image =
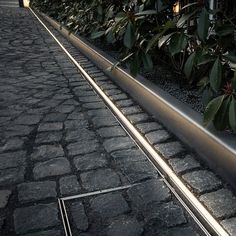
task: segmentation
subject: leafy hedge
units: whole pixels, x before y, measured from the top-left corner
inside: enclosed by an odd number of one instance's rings
[[[168,56],[168,61],[178,73],[182,74],[190,84],[197,85],[201,87],[203,102],[206,106],[204,117],[204,124],[208,126],[211,122],[219,130],[231,130],[236,131],[236,64],[236,2],[232,0],[225,1],[225,6],[220,9],[214,10],[209,9],[208,1],[198,0],[183,6],[179,14],[174,14],[173,10],[173,6],[177,2],[174,0],[99,0],[33,0],[32,6],[49,15],[56,19],[66,26],[72,31],[93,39],[101,38],[120,50],[120,63],[125,63],[128,67],[133,75],[137,74],[141,68],[148,70],[152,70],[153,66],[153,58],[156,58],[164,54]]]

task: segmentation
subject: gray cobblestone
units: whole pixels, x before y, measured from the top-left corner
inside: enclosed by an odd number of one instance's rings
[[[40,179],[45,177],[61,175],[65,174],[70,173],[71,170],[69,162],[66,158],[58,157],[60,158],[55,158],[44,162],[40,162],[36,164],[33,170],[34,178],[36,179]]]
[[[49,230],[45,231],[41,231],[36,233],[24,234],[24,236],[63,236],[62,232],[58,230]]]
[[[87,127],[88,127],[88,121],[86,120],[68,120],[64,122],[65,126],[66,131],[67,130],[71,130],[69,131],[74,130],[72,131],[79,129],[77,130],[82,129],[83,129]]]
[[[0,171],[0,186],[7,185],[15,184],[24,181],[25,169],[25,167],[23,166],[20,167],[7,169],[5,169]]]
[[[107,236],[138,236],[142,234],[143,233],[143,229],[141,224],[134,218],[132,217],[123,216],[119,217],[113,221],[112,222],[108,227],[107,232]]]
[[[103,144],[105,149],[108,153],[112,153],[111,152],[123,149],[128,149],[134,147],[135,147],[135,143],[128,137],[118,137],[116,138],[112,138],[105,141],[104,142]]]
[[[83,204],[81,203],[83,202],[76,202],[72,203],[70,208],[71,210],[72,218],[74,222],[77,229],[80,230],[84,231],[87,230],[89,225],[87,216],[86,216]]]
[[[43,118],[44,122],[63,122],[66,118],[66,114],[58,113],[49,113],[51,114],[47,114],[44,118],[44,120]]]
[[[93,123],[95,127],[96,128],[98,129],[104,127],[117,126],[118,124],[117,120],[113,117],[108,117],[110,118],[106,119],[100,117],[96,117],[92,119]]]
[[[153,180],[148,180],[142,183],[130,188],[127,192],[128,195],[130,200],[133,207],[136,208],[141,211],[145,211],[147,206],[154,202],[160,203],[165,201],[170,200],[171,196],[170,191],[166,186],[162,180],[156,179],[151,179]]]
[[[117,173],[110,169],[97,169],[99,170],[95,170],[84,173],[83,172],[80,176],[82,182],[82,186],[87,190],[92,191],[100,189],[112,188],[121,185],[120,179]]]
[[[98,140],[87,140],[87,141],[75,143],[70,144],[67,146],[68,152],[68,154],[72,156],[86,154],[93,152],[94,152],[98,149],[99,145],[97,141]]]
[[[0,152],[3,151],[11,151],[21,149],[23,148],[24,142],[21,138],[13,138],[9,140],[8,140],[4,146],[0,147]]]
[[[90,103],[94,102],[98,102],[102,100],[97,96],[87,96],[85,97],[79,97],[79,100],[82,102],[86,102],[87,103],[92,102]]]
[[[182,145],[178,142],[168,142],[170,143],[159,144],[155,145],[155,149],[159,152],[167,159],[171,158],[178,154],[179,154],[184,151],[184,149]]]
[[[151,165],[149,161],[141,161],[137,162],[130,162],[119,166],[118,168],[120,168],[121,172],[128,178],[130,182],[134,183],[134,182],[136,183],[142,180],[150,178],[154,178],[158,176],[156,169]]]
[[[232,218],[221,221],[221,223],[225,229],[229,232],[229,234],[233,236],[234,235],[236,235],[236,218],[234,218],[236,217]]]
[[[124,100],[116,101],[116,105],[119,107],[128,107],[133,105],[134,104],[133,100],[129,99]]]
[[[107,127],[101,128],[98,130],[98,134],[102,137],[104,138],[108,138],[122,136],[126,136],[126,132],[119,126],[116,126],[112,127]]]
[[[44,123],[40,124],[39,129],[38,127],[38,131],[59,131],[63,129],[63,123],[59,122],[54,122],[50,123]]]
[[[158,143],[163,142],[169,139],[171,136],[167,131],[163,130],[156,130],[158,131],[153,131],[149,133],[148,132],[145,136],[149,142],[149,143],[153,144],[157,144]]]
[[[120,193],[110,193],[102,195],[96,197],[90,201],[90,205],[94,215],[95,218],[97,215],[103,219],[104,220],[108,218],[114,217],[120,215],[129,211],[130,209],[127,203],[123,197]]]
[[[141,113],[142,111],[142,109],[138,106],[131,106],[129,107],[125,107],[121,109],[122,113],[126,115],[133,115],[131,114]]]
[[[140,131],[140,132],[144,134],[149,133],[149,132],[158,130],[164,128],[161,125],[156,122],[149,122],[145,123],[137,124],[136,126]]]
[[[232,215],[236,214],[236,197],[234,196],[233,196],[232,192],[226,189],[221,189],[214,192],[208,193],[205,194],[200,197],[200,201],[202,201],[213,214],[216,217],[221,219],[232,216]]]
[[[3,208],[5,208],[8,203],[9,198],[12,192],[9,190],[0,190],[0,209]]]
[[[81,187],[78,181],[76,176],[74,175],[70,175],[72,176],[67,176],[60,178],[59,183],[60,187],[60,191],[61,195],[69,195],[78,194],[80,190],[81,192]]]
[[[19,152],[14,152],[4,153],[0,154],[0,169],[12,168],[24,165],[25,163],[26,156],[26,152],[22,151],[17,151]]]
[[[97,103],[84,103],[82,106],[87,109],[91,110],[105,108],[105,107],[104,103],[100,102],[95,102]]]
[[[88,115],[91,117],[107,117],[105,118],[109,117],[113,117],[112,112],[107,109],[98,109],[96,110],[92,110],[88,111]]]
[[[28,135],[32,132],[33,128],[32,126],[20,125],[12,125],[11,127],[7,127],[6,137],[24,136]]]
[[[127,150],[122,150],[116,151],[111,153],[111,156],[113,160],[116,164],[124,164],[128,162],[133,162],[147,160],[146,156],[138,149],[129,149]]]
[[[106,167],[108,164],[108,162],[105,156],[105,154],[96,152],[94,153],[92,153],[81,156],[78,156],[74,158],[74,164],[77,170],[82,171],[83,171],[100,168],[102,167]]]
[[[54,131],[55,132],[46,132],[38,133],[36,137],[35,143],[38,144],[42,144],[55,143],[59,143],[61,141],[62,137],[62,132],[58,132]]]
[[[41,161],[51,159],[58,157],[62,157],[64,156],[64,152],[62,146],[60,145],[41,145],[43,146],[36,147],[33,152],[31,156],[32,160],[39,161]]]
[[[69,130],[66,132],[65,139],[68,142],[72,142],[74,141],[79,142],[83,142],[87,140],[91,140],[95,138],[95,134],[94,132],[84,128],[85,129],[73,130]]]
[[[184,224],[188,222],[187,221],[184,215],[183,209],[176,205],[171,202],[169,203],[164,204],[160,205],[156,204],[148,205],[150,206],[146,208],[148,209],[144,212],[145,220],[150,223],[154,223],[155,224],[160,226],[158,227],[171,227]]]
[[[198,193],[203,193],[207,191],[211,191],[216,189],[220,187],[222,183],[212,172],[205,170],[198,170],[200,171],[196,171],[185,174],[182,176],[185,181]]]
[[[62,106],[57,106],[55,110],[56,111],[64,114],[68,114],[72,112],[75,108],[75,106],[69,105],[60,105]]]
[[[21,208],[17,208],[14,212],[14,219],[15,229],[18,234],[21,234],[29,232],[30,230],[45,229],[49,227],[53,227],[59,224],[58,213],[58,209],[56,204],[52,203],[53,204],[48,204],[46,205],[42,204],[38,204],[38,205]]]
[[[56,198],[57,194],[56,189],[56,182],[52,181],[45,181],[43,182],[36,182],[24,183],[20,184],[17,186],[18,190],[18,198],[20,202],[32,202],[48,198]]]
[[[132,124],[137,124],[142,122],[146,122],[149,118],[149,116],[145,113],[141,113],[137,114],[129,115],[128,118]]]
[[[173,169],[176,173],[184,173],[185,171],[189,171],[200,167],[200,163],[194,159],[191,155],[186,155],[186,157],[182,158],[174,158],[169,160],[169,162]]]
[[[39,122],[41,118],[41,116],[39,115],[23,115],[21,116],[15,120],[16,125],[17,124],[26,125],[33,125],[39,123]]]
[[[115,101],[128,99],[127,95],[123,93],[121,94],[113,95],[109,97],[111,100]]]

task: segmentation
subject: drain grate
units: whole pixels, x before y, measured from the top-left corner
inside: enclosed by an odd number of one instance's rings
[[[101,231],[105,229],[106,219],[120,215],[124,214],[126,215],[130,210],[127,202],[126,195],[126,191],[130,188],[135,186],[139,184],[128,185],[119,187],[106,189],[87,193],[76,195],[60,198],[58,200],[59,207],[60,211],[65,234],[65,236],[76,236],[88,229],[88,225],[91,224],[92,226],[92,231]]]

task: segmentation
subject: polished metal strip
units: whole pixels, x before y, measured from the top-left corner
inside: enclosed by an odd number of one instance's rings
[[[69,232],[68,231],[69,235],[70,236],[72,236],[72,233],[69,220],[66,208],[65,203],[63,200],[61,200],[64,213],[65,219],[66,219],[67,227],[67,228]]]
[[[118,187],[112,188],[101,190],[96,191],[82,194],[75,195],[67,197],[60,198],[64,201],[76,199],[92,196],[96,195],[103,194],[116,191],[128,189],[129,188],[137,185],[139,184],[131,184],[133,185],[129,185]]]
[[[65,236],[68,236],[67,228],[65,222],[65,216],[62,209],[61,202],[62,201],[64,200],[58,199],[58,203],[61,216],[64,230],[65,234]]]
[[[209,231],[209,233],[213,235],[224,236],[230,236],[219,223],[193,194],[177,176],[168,165],[161,157],[156,151],[138,131],[123,114],[100,88],[87,73],[81,66],[71,55],[60,42],[47,27],[34,12],[30,7],[30,9],[35,16],[48,32],[55,40],[70,59],[76,66],[87,81],[91,84],[93,88],[100,96],[109,107],[112,111],[119,119],[126,128],[131,136],[135,137],[135,140],[138,140],[138,143],[142,145],[149,157],[151,157],[153,161],[155,161],[154,165],[158,167],[164,175],[170,185],[175,187],[176,194],[181,195],[181,199],[190,207],[192,212],[197,215],[201,223],[202,227]]]

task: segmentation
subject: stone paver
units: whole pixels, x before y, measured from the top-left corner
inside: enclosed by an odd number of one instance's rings
[[[134,147],[135,147],[135,145],[134,143],[130,138],[126,137],[119,137],[115,138],[111,138],[107,140],[103,143],[105,149],[108,153],[112,153],[111,152],[123,149],[128,149]]]
[[[51,176],[63,175],[64,174],[70,173],[71,170],[69,161],[65,158],[61,158],[61,157],[59,158],[55,158],[44,162],[40,162],[36,164],[33,170],[35,180],[36,179],[38,179]]]
[[[24,183],[20,184],[17,186],[18,190],[18,198],[20,202],[33,202],[49,198],[56,198],[57,194],[56,189],[56,182],[52,181],[45,181],[43,182],[36,182]]]
[[[91,208],[94,213],[94,216],[92,217],[96,217],[96,215],[104,220],[107,218],[109,218],[120,215],[124,213],[129,211],[129,207],[127,203],[123,197],[120,193],[111,193],[99,196],[91,200],[90,205],[91,203]]]
[[[43,146],[36,147],[33,152],[31,156],[32,160],[39,161],[41,161],[51,159],[58,157],[62,157],[64,156],[64,152],[62,147],[60,146],[62,145],[41,145]]]
[[[17,233],[20,234],[26,233],[31,230],[44,229],[55,226],[59,224],[58,211],[57,205],[53,203],[51,204],[41,204],[34,206],[27,207],[21,208],[17,208],[14,213],[14,218],[15,228]]]
[[[96,152],[88,154],[87,154],[80,156],[75,157],[74,160],[74,164],[77,170],[84,171],[95,169],[103,167],[106,167],[108,164],[108,162],[106,158],[104,153],[101,153]]]
[[[142,227],[136,219],[131,217],[127,217],[121,216],[123,217],[120,217],[115,220],[108,226],[107,233],[108,236],[137,236],[142,235],[143,231],[143,229]]]
[[[182,176],[185,181],[198,193],[202,193],[211,191],[220,187],[222,183],[212,172],[205,170],[198,170],[200,171],[196,171],[189,173],[185,174]],[[204,178],[201,177],[205,176],[204,177]]]
[[[11,191],[9,190],[0,190],[0,209],[3,208],[5,208],[8,202],[10,195],[11,195]]]
[[[61,195],[74,195],[79,193],[80,190],[81,192],[81,187],[79,183],[76,175],[70,175],[72,176],[67,176],[60,178],[59,183],[60,187],[60,191]]]
[[[200,199],[207,207],[211,212],[213,212],[216,217],[222,219],[228,217],[226,216],[231,216],[235,214],[236,212],[236,197],[234,196],[233,196],[232,192],[226,189],[221,189],[214,192],[203,194],[200,198]]]
[[[194,159],[191,155],[187,155],[183,158],[178,158],[170,159],[169,162],[173,169],[176,173],[184,173],[184,172],[199,168],[200,168],[200,163]]]
[[[86,189],[90,191],[92,191],[100,189],[105,189],[119,186],[120,185],[121,185],[120,179],[117,173],[110,169],[97,169],[99,170],[95,170],[83,173],[81,175],[82,186]]]
[[[73,202],[70,207],[73,221],[74,221],[75,225],[78,230],[82,230],[83,231],[87,230],[88,226],[89,226],[88,219],[85,213],[84,207],[82,203],[83,202]]]

